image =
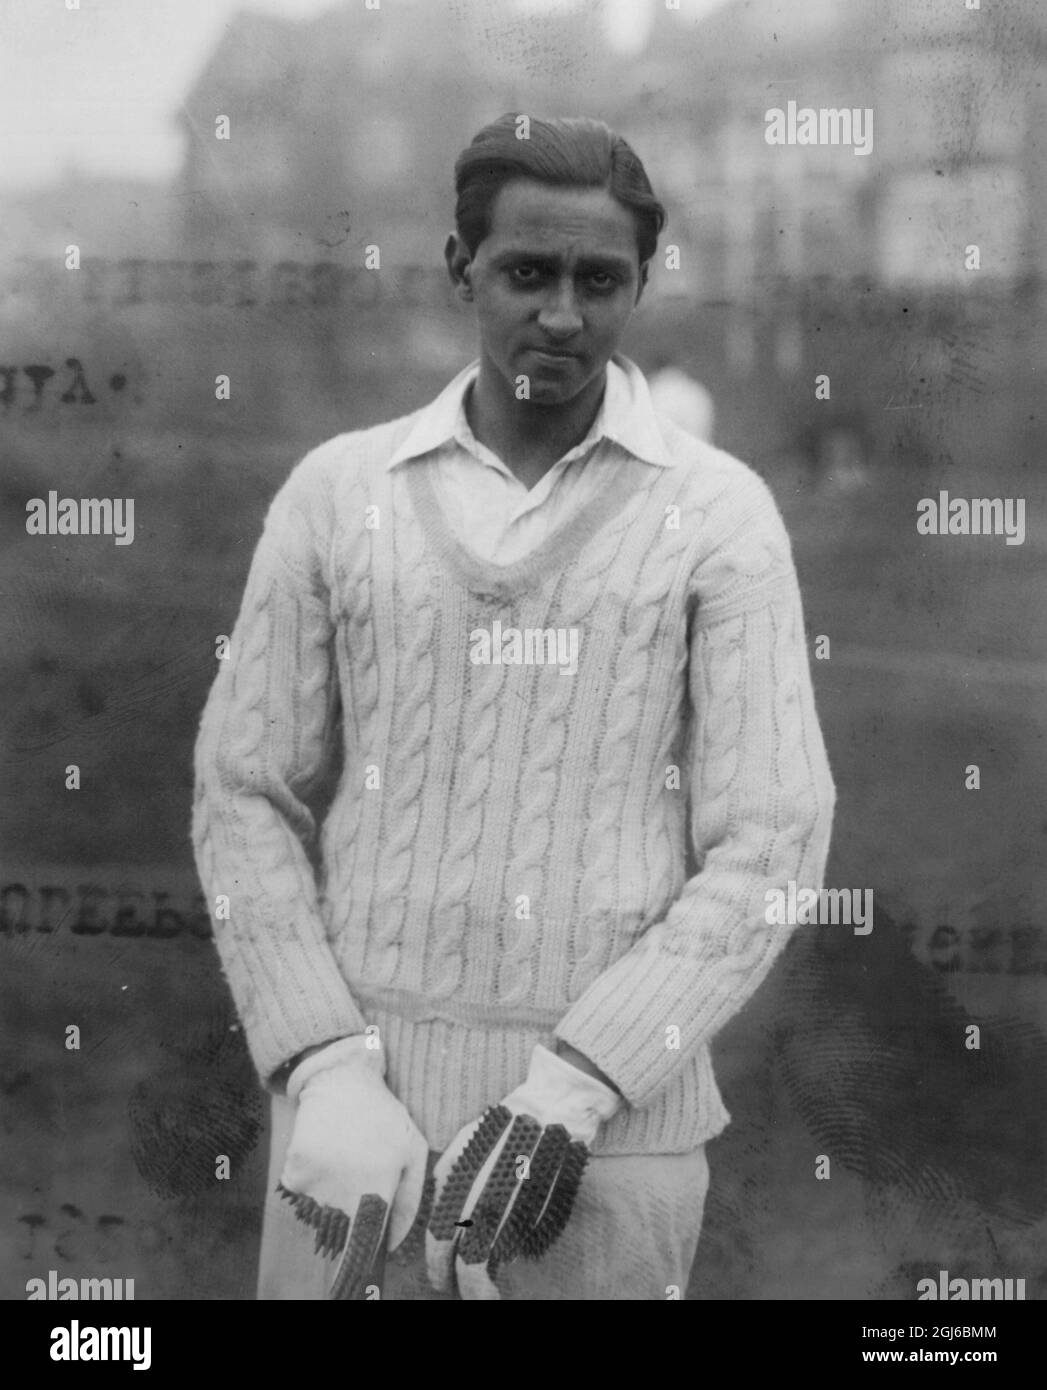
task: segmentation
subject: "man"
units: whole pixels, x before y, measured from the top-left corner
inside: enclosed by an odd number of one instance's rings
[[[821,883],[835,798],[811,691],[798,589],[787,537],[769,492],[752,471],[655,414],[641,372],[615,350],[644,286],[665,215],[633,150],[599,121],[503,117],[480,132],[456,164],[456,226],[445,255],[459,298],[476,310],[481,354],[431,405],[400,421],[342,435],[309,453],[276,496],[254,559],[228,661],[213,688],[198,739],[194,842],[205,891],[230,905],[215,916],[215,938],[258,1072],[273,1094],[272,1159],[260,1274],[261,1297],[407,1297],[657,1299],[682,1296],[697,1244],[708,1176],[704,1145],[729,1122],[712,1073],[709,1042],[763,980],[788,933],[764,921],[768,889]],[[312,871],[308,792],[337,746],[344,761]],[[424,1194],[429,1153],[441,1156]]]

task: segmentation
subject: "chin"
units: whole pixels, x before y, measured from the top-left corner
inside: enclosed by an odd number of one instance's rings
[[[573,399],[578,395],[581,388],[560,383],[538,381],[531,378],[531,390],[529,399],[531,403],[550,405],[565,404]]]

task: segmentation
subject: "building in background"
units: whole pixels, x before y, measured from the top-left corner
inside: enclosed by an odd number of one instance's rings
[[[6,191],[0,200],[0,275],[20,256],[64,258],[67,245],[77,244],[85,255],[119,258],[125,256],[169,257],[178,254],[183,241],[181,220],[172,204],[171,190],[165,185],[140,179],[118,179],[86,174],[76,168],[67,170],[51,184],[22,191]]]
[[[712,389],[719,408],[718,436],[747,456],[771,460],[792,453],[806,478],[857,477],[870,459],[906,459],[930,466],[1003,450],[1026,455],[1041,448],[1035,363],[1044,356],[1047,188],[1047,12],[1037,0],[1004,0],[969,11],[963,3],[914,6],[906,0],[732,0],[705,20],[660,9],[643,47],[615,84],[615,119],[642,151],[671,211],[665,242],[679,248],[679,269],[654,268],[666,329],[656,346],[681,345],[680,365]],[[768,145],[767,112],[799,107],[872,111],[873,148],[864,156],[845,146]],[[832,398],[814,399],[814,382],[821,373],[832,378]]]
[[[270,260],[333,257],[361,264],[365,246],[378,243],[390,265],[428,265],[451,218],[450,166],[461,145],[484,123],[505,110],[602,115],[634,141],[671,208],[669,240],[681,247],[681,265],[658,289],[710,300],[741,298],[784,282],[866,279],[872,284],[943,287],[971,282],[962,253],[972,243],[981,249],[980,281],[1011,285],[1047,274],[1047,172],[1042,133],[1047,115],[1047,11],[1039,0],[988,0],[976,11],[956,2],[914,6],[901,0],[732,0],[705,18],[653,5],[638,43],[623,51],[608,27],[613,7],[590,0],[537,9],[521,0],[399,0],[376,11],[344,2],[302,21],[245,10],[233,18],[173,117],[184,133],[184,164],[172,187],[92,178],[67,170],[44,190],[4,196],[0,242],[6,255],[30,254],[83,225],[109,255],[251,256]],[[875,144],[866,158],[841,147],[768,146],[764,113],[792,100],[802,106],[873,110]],[[216,119],[228,117],[231,138],[216,140]]]
[[[179,117],[186,135],[186,158],[179,185],[187,254],[244,254],[262,258],[331,259],[362,266],[367,246],[380,246],[382,266],[434,265],[453,218],[452,167],[458,151],[479,128],[507,110],[554,113],[563,107],[596,115],[609,88],[610,52],[582,8],[540,15],[514,4],[484,5],[401,0],[378,11],[343,4],[300,23],[247,12],[233,20],[189,93]],[[231,139],[216,140],[215,121],[220,114],[229,117]]]
[[[1047,183],[1043,134],[1047,103],[1047,11],[1035,0],[1009,0],[968,11],[963,4],[924,6],[893,0],[871,6],[863,0],[735,0],[697,23],[670,10],[652,26],[646,47],[620,85],[616,117],[646,151],[678,215],[673,236],[693,253],[694,283],[704,296],[740,294],[777,280],[869,278],[873,283],[945,286],[964,281],[964,247],[979,245],[983,277],[1010,284],[1047,270],[1047,240],[1042,235]],[[765,114],[793,100],[799,107],[872,110],[874,140],[868,156],[842,146],[768,145]]]

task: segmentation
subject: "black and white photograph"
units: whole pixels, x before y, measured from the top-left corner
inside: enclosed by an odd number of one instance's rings
[[[856,1327],[837,1363],[996,1361],[999,1306],[1047,1298],[1047,140],[1047,9],[1019,0],[0,0],[0,568],[3,576],[0,885],[0,1299],[52,1306],[40,1362],[115,1361],[162,1372],[166,1354],[131,1303],[299,1301],[656,1301],[851,1305]],[[961,1304],[962,1337],[929,1331],[942,1303]]]

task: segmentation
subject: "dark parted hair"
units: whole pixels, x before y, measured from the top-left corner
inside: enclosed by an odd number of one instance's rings
[[[582,117],[529,118],[529,139],[516,138],[518,114],[508,112],[481,129],[458,158],[455,166],[456,228],[472,255],[490,231],[491,209],[498,192],[511,181],[526,178],[557,186],[605,188],[616,200],[630,210],[636,223],[640,264],[654,256],[658,237],[666,222],[666,209],[655,196],[643,164],[630,145],[601,121]]]

